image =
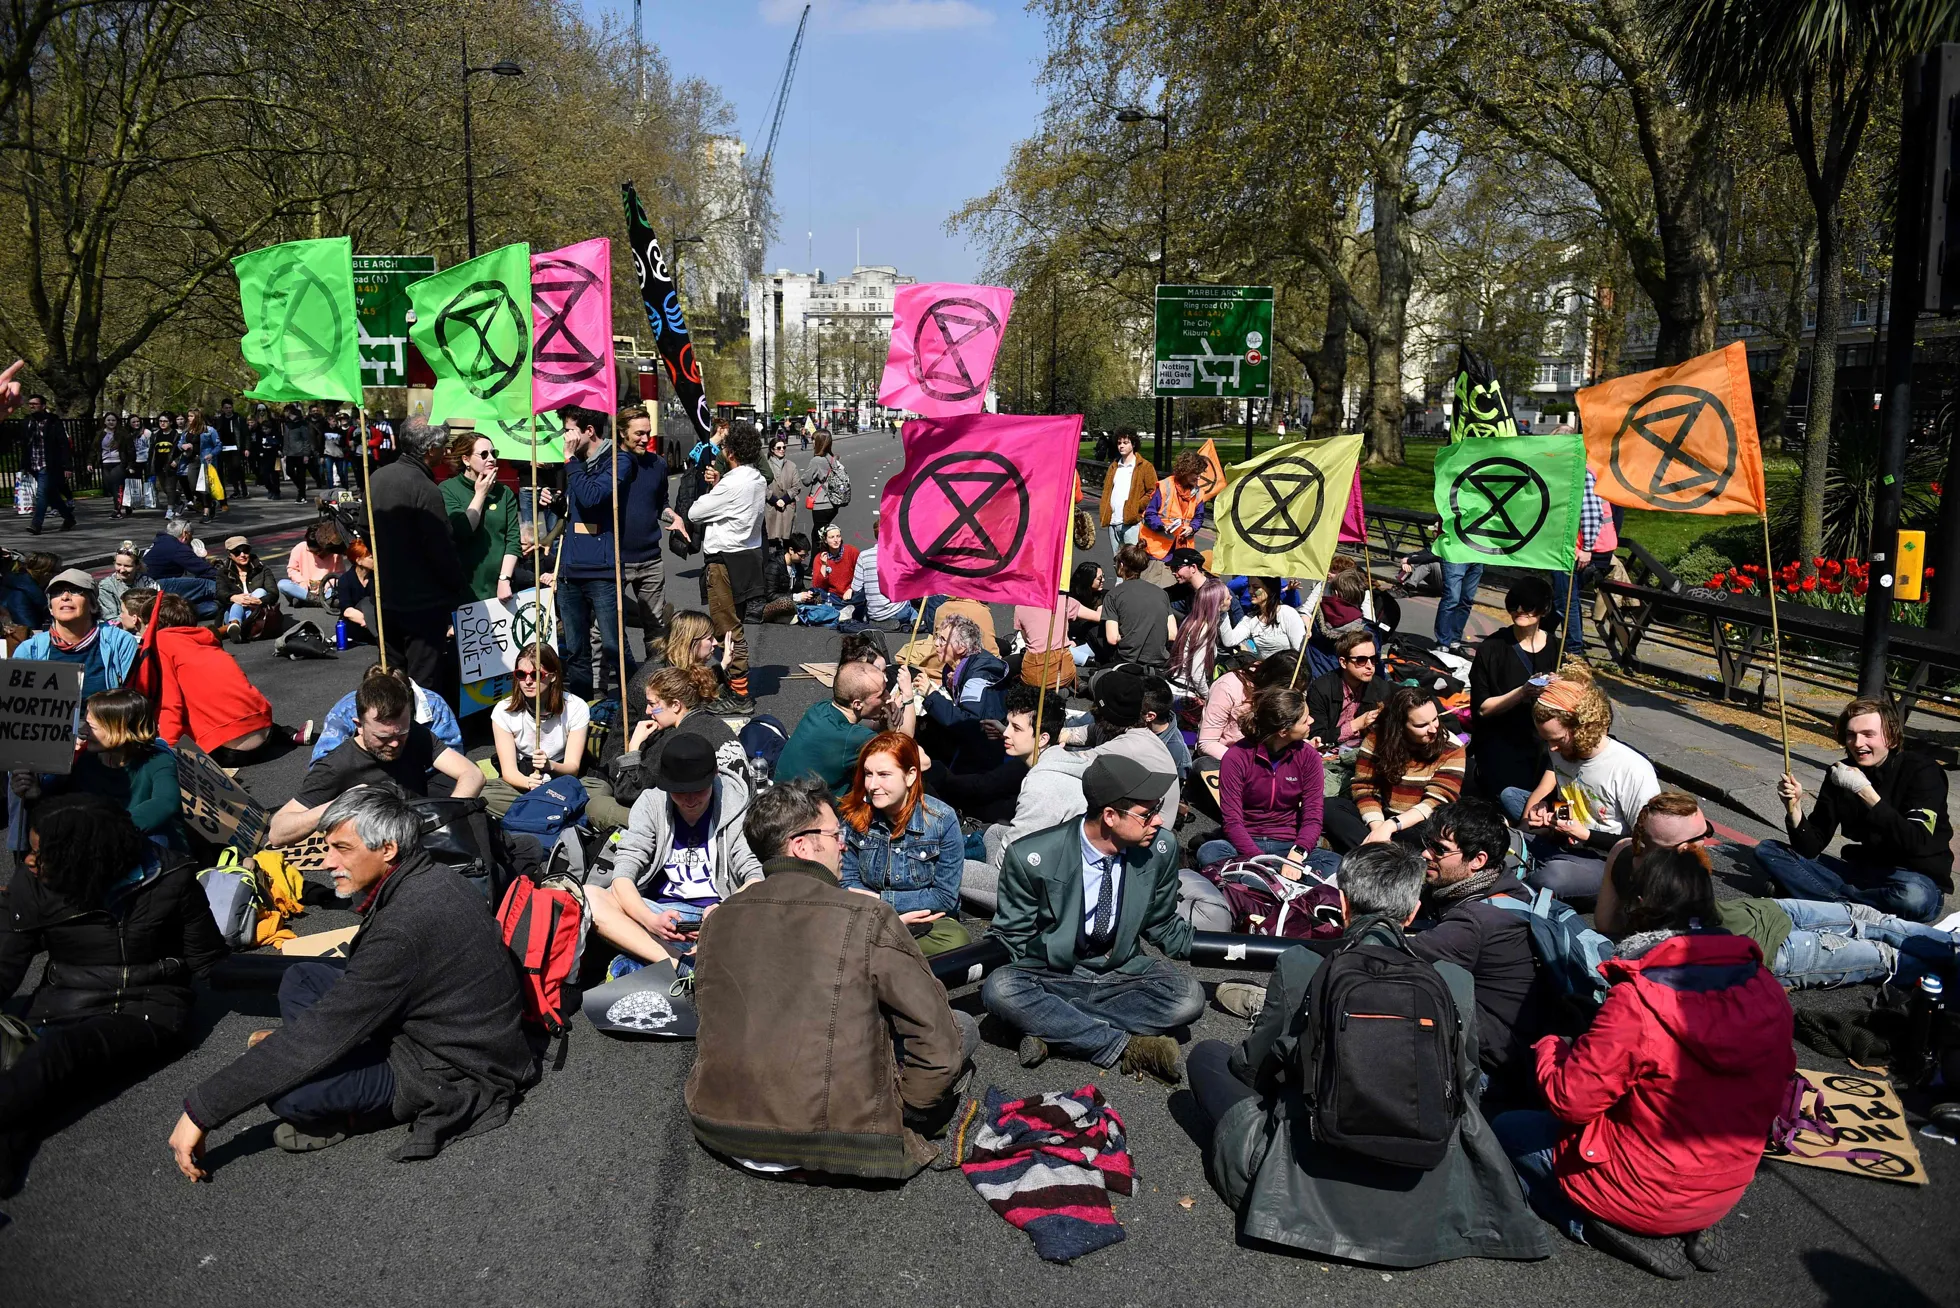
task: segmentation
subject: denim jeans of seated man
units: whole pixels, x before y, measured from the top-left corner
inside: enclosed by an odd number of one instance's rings
[[[1059,1055],[1082,1059],[1104,1068],[1116,1065],[1131,1034],[1163,1035],[1196,1019],[1204,1011],[1204,991],[1189,972],[1165,960],[1155,958],[1139,973],[1099,972],[1079,966],[1066,974],[1019,963],[998,969],[983,982],[982,999],[989,1012],[1015,1030],[1040,1037]]]
[[[198,617],[211,617],[217,612],[216,583],[211,579],[185,576],[154,580],[154,585],[158,590],[175,594],[187,600]]]
[[[1563,839],[1532,835],[1526,841],[1533,865],[1525,880],[1534,887],[1549,888],[1555,897],[1568,903],[1588,903],[1597,897],[1605,868],[1605,855],[1587,848],[1565,844]],[[1519,787],[1508,787],[1500,793],[1500,806],[1511,823],[1524,830],[1524,811],[1531,792]]]
[[[1566,1196],[1557,1180],[1553,1148],[1567,1128],[1547,1110],[1515,1110],[1497,1115],[1488,1123],[1520,1179],[1531,1207],[1541,1218],[1574,1240],[1584,1244],[1583,1227],[1587,1214]]]
[[[1770,970],[1791,988],[1814,988],[1890,979],[1909,987],[1929,972],[1950,979],[1954,974],[1955,944],[1951,934],[1885,913],[1861,903],[1780,899],[1776,902],[1789,915],[1794,929],[1779,948]]]
[[[1759,843],[1754,850],[1758,866],[1791,899],[1859,903],[1910,922],[1931,923],[1939,919],[1945,897],[1937,884],[1927,875],[1907,869],[1853,865],[1831,854],[1807,859],[1781,842],[1770,840]]]

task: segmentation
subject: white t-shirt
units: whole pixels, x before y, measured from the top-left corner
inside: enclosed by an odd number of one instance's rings
[[[561,713],[544,718],[543,751],[552,762],[563,762],[569,732],[587,727],[589,720],[588,704],[577,696],[568,694],[564,698],[564,707]],[[538,752],[535,714],[530,711],[512,711],[506,706],[507,701],[500,701],[492,711],[492,722],[513,736],[520,766],[525,765],[532,754]]]
[[[1618,740],[1608,737],[1594,756],[1575,762],[1552,750],[1550,760],[1557,779],[1560,798],[1572,805],[1574,819],[1593,829],[1618,834],[1629,834],[1640,811],[1661,789],[1655,770],[1647,758]]]
[[[699,827],[690,833],[674,814],[674,844],[669,857],[663,867],[659,885],[659,897],[663,900],[681,899],[698,902],[717,903],[720,897],[714,886],[709,846],[713,839],[712,814],[704,814]]]
[[[1132,455],[1129,459],[1122,461],[1117,465],[1112,487],[1111,502],[1111,523],[1124,526],[1123,518],[1136,468],[1136,456]]]

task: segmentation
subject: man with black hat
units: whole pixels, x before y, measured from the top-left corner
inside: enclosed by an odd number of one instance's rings
[[[100,691],[121,686],[138,653],[138,640],[112,622],[101,622],[97,607],[97,586],[91,575],[79,569],[65,569],[51,577],[46,590],[51,621],[50,627],[27,638],[13,654],[15,659],[53,661],[79,664],[83,669],[83,698]]]
[[[1204,993],[1192,975],[1166,960],[1189,957],[1193,929],[1176,911],[1179,882],[1175,842],[1163,832],[1159,801],[1174,778],[1123,756],[1103,756],[1091,764],[1081,779],[1088,809],[1083,816],[1024,838],[1007,847],[991,933],[1007,947],[1014,961],[987,977],[981,999],[995,1017],[1024,1034],[1018,1050],[1023,1067],[1037,1067],[1052,1051],[1175,1084],[1180,1078],[1178,1044],[1165,1033],[1194,1021],[1204,1007]],[[1168,958],[1154,960],[1140,948],[1146,939]]]
[[[690,956],[703,919],[717,905],[763,873],[742,832],[750,795],[740,778],[718,772],[713,748],[700,736],[680,733],[666,745],[617,842],[610,882],[588,895],[594,929],[603,939],[640,963],[658,963]]]

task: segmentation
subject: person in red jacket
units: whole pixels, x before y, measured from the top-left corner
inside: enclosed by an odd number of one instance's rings
[[[274,726],[270,703],[251,682],[211,629],[198,625],[189,603],[176,594],[161,593],[144,619],[145,625],[131,682],[149,698],[157,713],[157,739],[174,748],[185,735],[191,736],[199,748],[230,767],[277,739],[301,744],[310,737],[311,722],[299,731]]]
[[[1618,957],[1602,966],[1612,986],[1591,1028],[1575,1040],[1549,1035],[1535,1044],[1538,1080],[1550,1110],[1499,1114],[1491,1123],[1541,1216],[1568,1234],[1669,1280],[1718,1269],[1713,1228],[1737,1204],[1753,1178],[1795,1066],[1792,1007],[1753,940],[1718,929],[1707,854],[1694,846],[1654,849],[1613,868],[1613,887],[1625,909]]]

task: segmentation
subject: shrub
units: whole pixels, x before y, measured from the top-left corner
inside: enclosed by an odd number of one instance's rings
[[[1717,575],[1728,571],[1735,566],[1734,561],[1706,543],[1698,543],[1671,564],[1671,570],[1684,586],[1705,586]]]

